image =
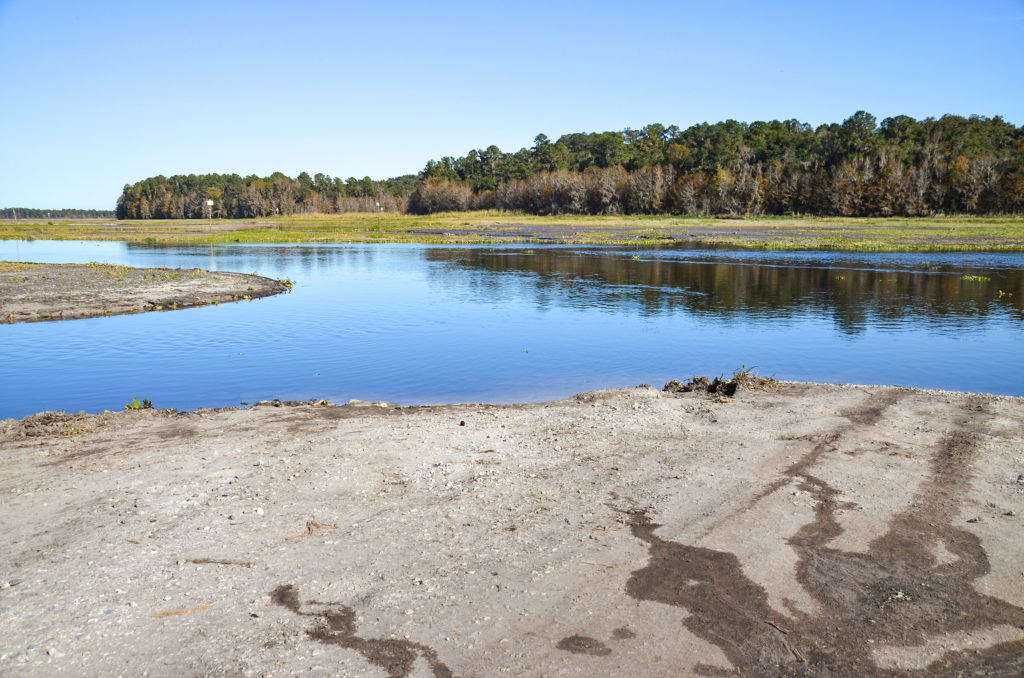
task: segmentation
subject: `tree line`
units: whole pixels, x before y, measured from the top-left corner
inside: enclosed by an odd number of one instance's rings
[[[148,178],[125,187],[117,202],[116,215],[119,219],[251,218],[287,214],[324,214],[350,212],[395,211],[404,210],[407,197],[420,181],[416,175],[408,175],[377,182],[369,177],[341,179],[318,173],[312,176],[304,171],[293,179],[278,171],[267,177],[249,176],[244,178],[236,174],[179,175],[168,177],[160,176]]]
[[[532,146],[509,154],[494,146],[428,162],[420,173],[383,181],[340,179],[302,173],[295,180],[277,172],[267,178],[212,175],[147,179],[125,188],[116,211],[120,218],[183,218],[208,216],[205,200],[214,199],[213,216],[248,217],[290,213],[375,210],[377,201],[388,210],[426,213],[475,209],[496,209],[541,214],[612,214],[906,216],[940,214],[999,214],[1024,212],[1024,129],[999,118],[947,116],[919,120],[904,115],[878,120],[862,110],[843,121],[814,127],[796,120],[745,123],[732,120],[683,128],[658,124],[615,132],[565,134],[555,141],[540,133]]]
[[[495,208],[541,214],[805,214],[855,216],[926,215],[940,213],[994,214],[1024,212],[1024,130],[998,118],[947,116],[919,121],[905,115],[885,119],[879,124],[874,116],[861,110],[843,122],[814,127],[796,120],[744,123],[733,120],[682,129],[655,124],[638,130],[566,135],[554,142],[539,134],[533,147],[509,155],[495,147],[428,162],[420,176],[425,180],[410,197],[409,210],[420,213],[448,209]]]
[[[7,219],[53,219],[111,218],[115,217],[115,212],[110,210],[77,209],[73,208],[55,209],[45,209],[14,207],[0,208],[0,218]]]

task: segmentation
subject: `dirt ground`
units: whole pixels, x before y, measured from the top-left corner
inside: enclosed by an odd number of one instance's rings
[[[0,322],[12,323],[26,321],[58,320],[161,310],[174,310],[191,306],[230,302],[262,297],[287,291],[289,284],[256,275],[207,271],[199,269],[138,268],[104,264],[45,264],[22,262],[0,262]]]
[[[583,394],[563,401],[513,406],[469,405],[398,407],[382,404],[264,404],[243,410],[142,410],[96,415],[45,413],[0,423],[0,674],[99,676],[712,676],[1024,676],[1024,399],[880,387],[783,384],[774,390],[740,390],[733,398],[639,388]]]

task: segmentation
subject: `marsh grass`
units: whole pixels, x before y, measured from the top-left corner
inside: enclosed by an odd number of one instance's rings
[[[0,261],[0,274],[7,273],[18,273],[41,268],[45,268],[49,264],[44,264],[24,262],[20,262]]]
[[[729,246],[753,249],[792,250],[818,249],[860,251],[1024,251],[1024,217],[838,218],[810,217],[753,217],[745,219],[720,219],[708,217],[644,216],[531,215],[496,211],[475,211],[420,216],[400,213],[380,214],[366,213],[331,215],[290,215],[271,219],[202,221],[196,220],[113,221],[100,219],[52,224],[8,221],[0,224],[0,239],[108,240],[144,243],[184,243],[207,244],[320,242],[325,243],[423,243],[432,244],[557,243],[655,246],[684,244],[690,246]]]

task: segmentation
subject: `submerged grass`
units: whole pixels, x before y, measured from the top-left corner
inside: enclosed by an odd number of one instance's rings
[[[352,213],[336,215],[297,215],[251,220],[147,220],[143,221],[87,220],[49,224],[15,221],[0,222],[0,239],[111,240],[145,244],[172,243],[219,244],[223,243],[374,242],[403,243],[562,243],[608,245],[703,245],[786,250],[819,249],[863,251],[955,251],[988,250],[1024,251],[1024,217],[835,218],[813,217],[751,217],[746,219],[664,216],[602,216],[568,215],[541,216],[495,211],[476,211],[421,216],[396,213]]]

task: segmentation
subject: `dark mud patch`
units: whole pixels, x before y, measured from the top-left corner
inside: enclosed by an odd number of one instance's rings
[[[948,434],[934,452],[927,477],[908,508],[895,516],[884,533],[870,543],[868,553],[848,552],[827,546],[842,531],[834,515],[846,505],[838,500],[839,492],[811,473],[813,465],[824,453],[838,452],[844,427],[820,439],[814,450],[785,471],[786,479],[775,487],[794,482],[815,498],[814,518],[788,540],[797,553],[796,578],[821,610],[811,615],[792,608],[788,617],[770,607],[766,590],[743,574],[738,558],[732,553],[663,540],[644,510],[629,513],[632,535],[648,544],[650,563],[631,575],[625,590],[632,598],[683,607],[689,614],[682,623],[690,632],[718,646],[735,668],[729,672],[702,664],[694,668],[704,675],[826,676],[1024,675],[1024,640],[998,644],[986,648],[947,652],[920,671],[887,669],[876,664],[872,649],[886,646],[913,647],[936,635],[983,631],[1001,625],[1024,627],[1024,609],[978,591],[974,583],[989,571],[989,561],[977,536],[953,525],[971,478],[979,434],[963,429]],[[899,396],[896,392],[860,411],[844,413],[851,423],[873,424]],[[956,557],[952,562],[939,562],[934,554],[939,544]],[[977,412],[977,402],[964,408]]]
[[[452,672],[438,657],[436,651],[428,646],[410,641],[394,639],[367,639],[356,636],[355,613],[351,608],[337,603],[326,603],[311,601],[307,604],[322,608],[321,612],[303,611],[296,587],[284,584],[271,592],[271,602],[287,609],[298,615],[315,619],[315,628],[305,631],[309,637],[320,642],[355,650],[361,654],[371,663],[385,670],[389,678],[404,678],[412,673],[417,656],[424,656],[435,678],[451,678]]]
[[[852,424],[864,426],[874,425],[880,420],[885,410],[899,402],[910,391],[890,390],[880,395],[872,396],[870,404],[844,411],[839,414],[848,419]]]
[[[733,518],[737,515],[752,510],[757,503],[788,485],[796,478],[803,478],[809,468],[813,467],[823,455],[834,450],[836,443],[842,435],[856,426],[869,426],[879,421],[885,410],[899,402],[909,391],[892,390],[879,396],[872,395],[867,404],[847,410],[840,414],[850,422],[834,430],[806,439],[816,441],[813,448],[784,470],[778,478],[768,484],[737,510],[733,511],[710,523],[701,533],[701,537],[706,537],[726,521]],[[839,508],[855,508],[850,505]]]
[[[578,635],[574,635],[563,639],[555,646],[559,649],[576,654],[583,654],[597,656],[606,656],[611,654],[612,650],[599,640],[590,637]]]
[[[83,461],[87,459],[104,455],[112,452],[111,447],[104,445],[96,445],[86,448],[77,450],[69,454],[62,455],[50,460],[42,462],[38,465],[45,467],[55,467],[76,462]]]

